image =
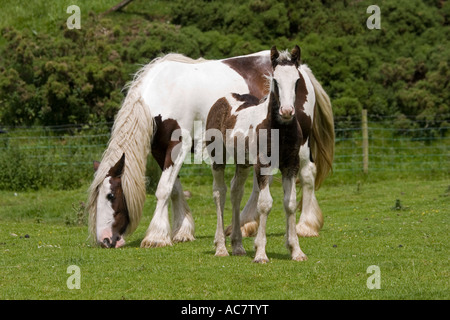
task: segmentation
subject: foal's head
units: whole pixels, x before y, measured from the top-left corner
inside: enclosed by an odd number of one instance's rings
[[[125,166],[125,153],[122,156],[114,166],[110,168],[108,173],[98,189],[97,205],[96,230],[97,241],[102,247],[113,248],[123,246],[125,243],[123,236],[129,224],[129,215],[122,187],[122,181],[121,177]],[[100,164],[99,162],[94,162],[94,169],[96,172]]]
[[[294,101],[295,103],[297,85],[300,78],[300,74],[298,70],[301,52],[300,48],[296,44],[290,55],[286,52],[280,53],[274,45],[271,49],[271,60],[273,71],[270,87],[270,93],[275,103],[273,106],[277,109],[277,119],[283,123],[289,122],[295,117],[295,108]]]

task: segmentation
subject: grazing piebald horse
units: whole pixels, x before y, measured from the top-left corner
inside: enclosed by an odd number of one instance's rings
[[[224,179],[224,171],[228,156],[232,157],[236,166],[235,175],[231,184],[232,221],[231,231],[232,254],[237,255],[246,254],[242,244],[242,236],[240,224],[240,204],[244,191],[244,185],[253,161],[254,164],[255,187],[258,191],[257,211],[259,218],[259,226],[255,241],[256,255],[253,262],[265,263],[269,261],[265,251],[266,237],[266,221],[272,206],[272,199],[269,189],[269,181],[274,167],[281,171],[284,196],[284,206],[286,213],[286,245],[290,251],[292,259],[298,261],[306,260],[307,258],[300,248],[296,230],[295,210],[297,206],[296,197],[296,179],[300,166],[299,147],[308,141],[303,137],[303,132],[310,132],[312,127],[311,118],[303,111],[307,108],[312,109],[314,105],[314,94],[308,92],[303,71],[299,69],[300,49],[297,45],[292,51],[291,56],[286,52],[280,54],[274,45],[271,50],[272,76],[269,77],[269,95],[262,103],[258,104],[258,99],[250,95],[242,95],[235,93],[219,99],[212,107],[208,115],[206,126],[207,132],[214,140],[207,141],[207,149],[212,160],[213,184],[213,195],[217,211],[217,228],[215,238],[216,256],[228,256],[225,241],[223,216],[226,193],[226,185]]]
[[[247,93],[260,99],[267,95],[266,76],[271,74],[272,68],[269,51],[263,51],[258,53],[221,60],[194,60],[178,54],[171,54],[155,59],[139,71],[129,86],[127,95],[115,119],[108,146],[96,168],[94,179],[90,187],[87,208],[91,233],[101,246],[113,248],[124,245],[124,235],[132,233],[139,224],[145,200],[145,173],[147,157],[150,151],[162,170],[156,193],[157,202],[153,217],[141,245],[143,247],[169,246],[174,242],[190,241],[194,239],[194,224],[191,212],[184,196],[178,173],[192,145],[192,138],[186,138],[186,133],[193,137],[194,121],[199,120],[204,127],[208,113],[215,101],[231,92]],[[327,95],[307,67],[302,65],[299,69],[303,75],[310,104],[315,106],[305,111],[312,123],[312,131],[302,133],[306,142],[300,147],[300,178],[303,190],[302,211],[297,231],[302,236],[317,236],[323,222],[322,215],[314,193],[330,170],[334,151],[334,129],[331,105]],[[258,225],[256,210],[259,190],[255,188],[241,215],[243,235],[251,235]],[[173,224],[171,228],[168,212],[169,200],[173,203]],[[180,131],[184,132],[182,136],[175,134]]]

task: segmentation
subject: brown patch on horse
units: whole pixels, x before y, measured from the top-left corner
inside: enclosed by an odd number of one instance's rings
[[[114,222],[112,228],[113,234],[117,233],[121,235],[125,233],[129,223],[129,214],[125,198],[122,187],[121,178],[125,165],[125,154],[123,154],[120,160],[112,167],[110,169],[107,175],[110,177],[111,191],[108,195],[108,199],[111,203],[112,208],[114,211]]]
[[[121,235],[125,233],[129,223],[129,214],[125,198],[122,187],[117,182],[116,178],[111,178],[110,180],[111,186],[111,190],[114,195],[114,199],[112,201],[112,207],[114,211],[114,222],[112,228],[113,234],[117,233]]]
[[[216,129],[220,130],[223,138],[227,137],[226,136],[226,130],[234,128],[237,119],[237,115],[231,115],[232,108],[228,101],[225,97],[221,97],[223,98],[218,99],[215,103],[211,108],[208,114],[206,124],[206,130],[212,129]],[[224,152],[223,156],[223,160],[222,164],[213,163],[213,167],[216,169],[220,167],[224,167],[226,162],[226,153]],[[214,140],[206,141],[206,146],[210,146],[208,145],[215,141]],[[223,150],[225,150],[225,145],[223,145]],[[216,156],[213,153],[212,156]]]
[[[225,97],[221,97],[223,98],[218,99],[212,107],[209,112],[207,117],[207,121],[206,130],[211,129],[219,129],[224,136],[227,129],[231,129],[235,127],[237,116],[235,115],[231,115],[232,108],[231,106]]]
[[[298,121],[301,127],[303,136],[303,140],[302,145],[304,145],[308,139],[311,133],[312,127],[312,121],[310,116],[305,114],[304,109],[304,105],[307,100],[308,90],[307,90],[305,81],[303,77],[299,71],[300,77],[296,85],[296,92],[294,104],[297,121]]]
[[[177,121],[173,119],[165,119],[163,122],[161,119],[161,115],[157,115],[159,116],[154,117],[156,128],[157,128],[152,140],[151,147],[151,151],[153,156],[162,170],[163,170],[173,165],[171,154],[174,147],[181,142],[181,138],[177,141],[172,141],[172,135],[175,130],[180,129],[180,127]]]
[[[302,145],[304,145],[308,139],[311,134],[312,128],[312,122],[311,117],[302,111],[298,112],[296,110],[296,116],[297,120],[300,125],[301,129],[302,129],[303,137]]]
[[[227,59],[221,61],[230,67],[243,77],[246,82],[249,89],[249,93],[259,99],[262,99],[268,93],[268,89],[266,85],[267,81],[264,75],[272,73],[271,63],[269,59],[265,56],[252,56],[248,57],[239,57]]]
[[[236,112],[238,112],[245,109],[249,107],[255,106],[259,104],[260,100],[256,97],[250,94],[242,94],[232,93],[233,98],[237,100],[238,101],[245,102],[239,106],[236,110]]]
[[[299,110],[304,110],[304,105],[307,100],[308,90],[307,90],[305,81],[303,77],[299,71],[299,74],[300,78],[297,81],[295,91],[295,98],[294,105],[296,109],[296,111]]]

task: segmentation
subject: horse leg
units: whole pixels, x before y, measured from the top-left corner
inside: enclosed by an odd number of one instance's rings
[[[181,183],[179,178],[176,178],[174,186],[172,192],[171,197],[173,216],[173,232],[172,236],[173,242],[179,242],[194,241],[194,220],[187,202],[184,195]]]
[[[307,260],[307,256],[304,254],[300,248],[298,238],[296,231],[296,221],[295,212],[297,207],[296,198],[296,175],[289,177],[285,177],[283,174],[282,181],[283,188],[284,194],[284,206],[286,214],[286,247],[290,250],[292,259],[298,261],[302,261]]]
[[[253,180],[253,187],[252,192],[243,210],[240,215],[241,232],[243,237],[254,237],[257,233],[259,222],[259,217],[257,209],[257,205],[259,197],[259,192],[260,192],[255,174]],[[228,236],[231,234],[231,225],[226,228],[225,234]],[[269,184],[271,184],[272,178],[271,175]]]
[[[269,187],[269,183],[265,183],[261,188],[259,194],[257,206],[257,210],[259,215],[259,225],[254,245],[255,245],[256,253],[253,262],[260,263],[267,263],[269,260],[266,254],[265,248],[266,244],[266,226],[267,218],[272,206],[273,200],[270,193]]]
[[[259,189],[256,180],[256,176],[254,176],[253,181],[253,187],[252,192],[243,210],[240,215],[240,219],[241,231],[243,237],[250,237],[255,236],[258,228],[259,218],[257,210],[257,206],[259,195]],[[231,235],[231,226],[229,226],[226,231],[226,235]]]
[[[309,146],[305,145],[300,148],[300,177],[302,187],[301,212],[300,218],[296,228],[298,236],[305,237],[315,237],[319,236],[319,231],[323,225],[323,216],[315,195],[315,188],[316,166],[311,160],[310,155],[310,150]]]
[[[232,214],[232,228],[231,237],[232,251],[233,255],[245,255],[246,253],[243,247],[242,242],[242,237],[240,219],[240,206],[244,192],[244,185],[251,167],[247,167],[239,165],[236,165],[235,175],[232,180],[231,185],[231,192]]]
[[[217,222],[215,237],[214,243],[216,248],[215,256],[227,256],[229,255],[226,248],[226,238],[224,232],[223,214],[224,210],[226,195],[227,188],[224,179],[224,166],[217,166],[213,165],[212,173],[213,175],[213,196],[215,204],[216,204]]]
[[[172,151],[180,142],[172,143],[166,151],[164,168],[159,181],[155,195],[157,199],[156,209],[148,229],[147,230],[145,238],[141,241],[141,247],[161,247],[169,245],[172,245],[168,209],[169,199],[172,193],[173,187],[177,178],[180,169],[187,153],[190,149],[192,143],[191,139],[182,139],[181,144],[181,148],[172,154]]]

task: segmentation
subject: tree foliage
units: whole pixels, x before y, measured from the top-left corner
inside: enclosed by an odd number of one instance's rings
[[[444,120],[449,121],[450,35],[450,2],[434,0],[387,0],[381,2],[381,30],[371,30],[366,27],[368,1],[318,1],[233,0],[227,1],[174,0],[160,4],[169,7],[159,12],[148,12],[143,1],[134,1],[122,11],[100,18],[94,12],[83,18],[81,30],[68,30],[63,20],[53,33],[37,34],[28,29],[20,30],[11,25],[0,32],[6,41],[0,52],[0,125],[87,123],[113,120],[124,96],[122,89],[141,65],[164,53],[177,52],[193,57],[220,58],[246,54],[266,49],[275,44],[280,48],[290,48],[295,44],[301,45],[303,62],[308,64],[330,95],[336,116],[352,118],[359,115],[361,109],[366,108],[372,116],[392,116],[403,125],[419,120],[422,126],[445,124]]]

